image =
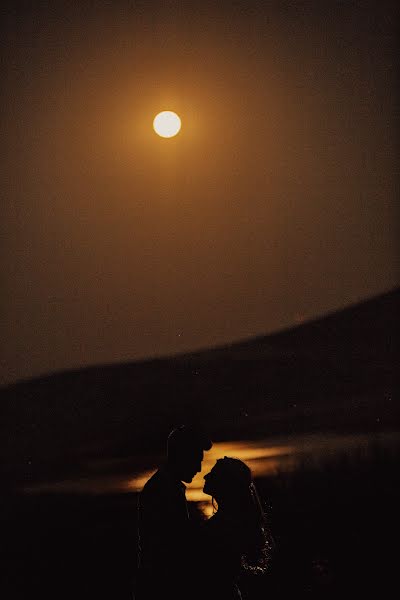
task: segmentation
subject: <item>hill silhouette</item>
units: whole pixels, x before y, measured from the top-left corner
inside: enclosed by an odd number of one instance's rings
[[[334,429],[370,430],[399,429],[397,367],[399,363],[398,323],[400,288],[390,292],[287,330],[215,348],[169,357],[116,365],[104,365],[63,372],[17,383],[0,390],[0,403],[2,429],[3,481],[10,486],[75,471],[82,458],[130,455],[138,451],[157,450],[167,431],[178,422],[197,420],[206,423],[215,439]]]

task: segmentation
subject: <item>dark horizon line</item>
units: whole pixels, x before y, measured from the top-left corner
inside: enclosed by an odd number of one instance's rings
[[[0,393],[8,391],[13,388],[55,378],[86,372],[107,369],[117,369],[126,366],[140,365],[194,358],[205,353],[222,351],[259,342],[293,333],[309,326],[318,324],[342,314],[352,311],[379,300],[400,293],[400,285],[387,289],[387,290],[352,303],[340,308],[336,308],[308,319],[303,322],[283,327],[277,330],[272,330],[271,332],[244,337],[237,340],[191,350],[185,350],[170,354],[164,354],[129,360],[81,365],[80,367],[68,367],[46,372],[36,375],[23,377],[12,382],[0,385]]]

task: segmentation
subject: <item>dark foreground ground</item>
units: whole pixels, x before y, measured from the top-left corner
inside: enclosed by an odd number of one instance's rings
[[[375,447],[367,458],[359,456],[336,458],[325,464],[317,466],[303,465],[290,474],[281,474],[257,482],[261,496],[267,503],[276,549],[269,573],[263,576],[243,578],[242,586],[244,598],[361,598],[365,596],[388,597],[396,587],[398,547],[397,527],[400,495],[398,468],[399,451]],[[59,495],[25,496],[3,496],[1,510],[1,562],[2,578],[0,596],[3,600],[25,599],[29,598],[81,600],[102,599],[124,600],[129,599],[135,574],[136,506],[135,493],[103,496]]]

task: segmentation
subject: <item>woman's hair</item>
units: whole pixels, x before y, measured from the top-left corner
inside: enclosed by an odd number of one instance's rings
[[[234,514],[238,524],[237,531],[243,551],[242,556],[242,567],[246,570],[256,573],[262,573],[266,571],[272,555],[273,543],[272,537],[267,528],[267,519],[254,483],[250,468],[241,460],[224,456],[223,459],[218,460],[215,469],[216,485],[218,497],[215,498],[223,509],[227,509]],[[213,505],[215,510],[214,498]]]

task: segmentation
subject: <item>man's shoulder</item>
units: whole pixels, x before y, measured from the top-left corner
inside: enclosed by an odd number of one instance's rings
[[[142,493],[147,493],[156,488],[163,485],[164,484],[163,480],[162,471],[159,469],[153,473],[146,482],[142,490]]]
[[[142,490],[142,495],[145,495],[154,493],[158,493],[171,487],[171,482],[164,468],[160,467],[157,471],[154,472],[151,476],[146,482]]]
[[[179,482],[173,481],[167,471],[162,466],[148,479],[143,488],[140,495],[143,500],[148,498],[159,497],[174,495],[184,486]]]

